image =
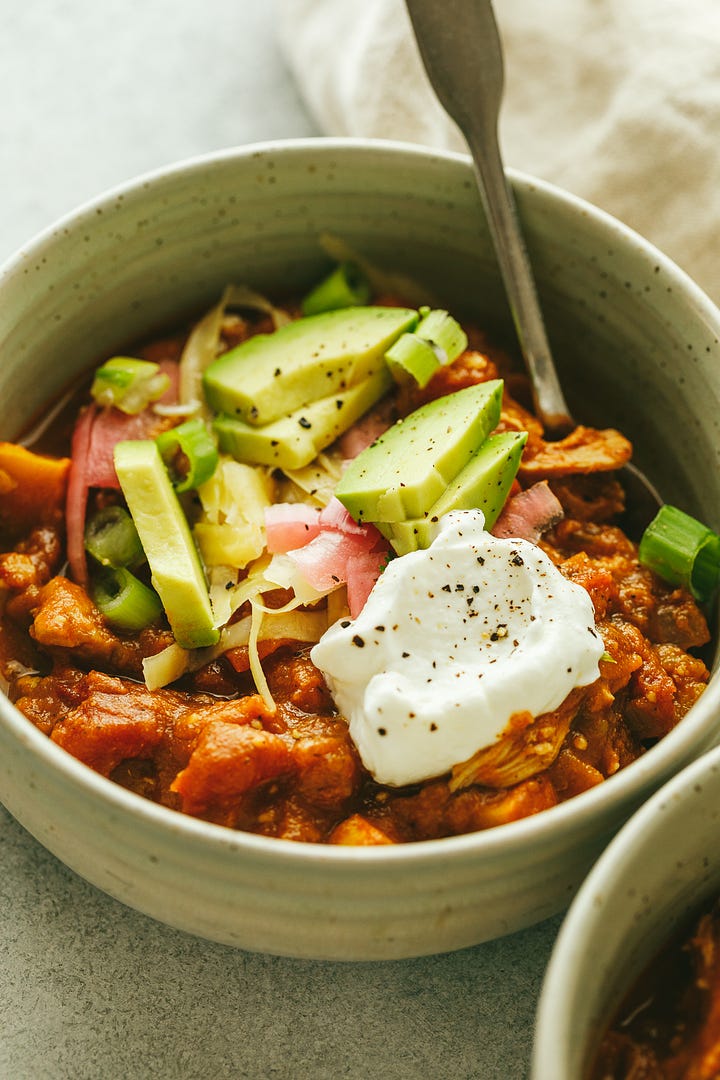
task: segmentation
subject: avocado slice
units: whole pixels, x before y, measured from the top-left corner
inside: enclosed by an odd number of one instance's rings
[[[336,488],[336,495],[356,521],[375,522],[396,522],[423,517],[429,508],[435,503],[498,423],[503,389],[502,380],[493,380],[466,388],[427,403],[389,429],[351,462]]]
[[[299,469],[310,463],[320,451],[330,444],[372,406],[392,386],[392,379],[384,364],[372,375],[348,389],[317,400],[263,426],[254,426],[232,416],[220,415],[215,419],[214,426],[221,449],[241,461],[287,469]]]
[[[424,517],[402,522],[378,524],[380,530],[398,555],[429,546],[435,534],[437,523],[442,516],[453,510],[480,508],[484,513],[486,530],[492,528],[504,504],[519,467],[522,451],[527,439],[527,432],[502,432],[488,437],[440,497],[429,509]]]
[[[183,648],[192,649],[215,644],[219,638],[219,631],[215,626],[203,568],[186,518],[156,444],[153,440],[133,440],[117,443],[114,452],[114,461],[118,478],[150,567],[153,586],[159,595],[177,643]]]
[[[401,333],[415,327],[419,314],[411,309],[371,306],[344,308],[296,320],[270,334],[256,335],[214,360],[205,371],[203,381],[206,400],[215,412],[232,415],[252,426],[265,425],[315,401],[343,391],[364,381],[384,367],[384,354]]]

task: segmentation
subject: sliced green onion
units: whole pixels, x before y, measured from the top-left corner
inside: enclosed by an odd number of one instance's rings
[[[412,332],[404,332],[385,354],[386,363],[395,381],[399,383],[412,379],[420,388],[424,387],[441,364],[437,355],[430,343]]]
[[[348,307],[367,304],[371,296],[371,286],[364,273],[356,263],[345,260],[335,270],[311,290],[301,303],[302,314],[307,316]]]
[[[215,471],[219,458],[217,447],[202,418],[195,417],[161,434],[156,440],[158,449],[169,472],[176,491],[182,493],[197,488],[211,478]]]
[[[396,383],[404,383],[410,378],[421,388],[425,387],[439,367],[453,362],[467,348],[467,336],[457,321],[446,311],[423,306],[418,310],[421,318],[414,331],[403,333],[385,354],[385,359]]]
[[[96,370],[91,390],[92,398],[101,406],[112,406],[128,414],[138,414],[163,395],[170,385],[169,375],[161,372],[158,363],[119,356],[108,360]]]
[[[159,597],[155,592],[140,581],[124,567],[104,570],[92,583],[92,598],[96,606],[112,626],[123,631],[138,631],[158,621],[163,616],[163,607]]]
[[[418,337],[427,341],[434,347],[440,364],[452,363],[467,347],[467,337],[461,326],[447,311],[440,309],[430,310],[424,307],[420,312],[422,317],[415,331]]]
[[[102,565],[114,568],[135,566],[144,561],[144,552],[134,523],[128,512],[120,505],[110,505],[101,509],[88,520],[85,531],[85,548],[92,557]]]
[[[695,598],[701,600],[707,599],[720,583],[720,536],[692,517],[675,507],[664,505],[644,532],[639,548],[639,561],[652,570],[670,584],[683,586],[689,589]]]

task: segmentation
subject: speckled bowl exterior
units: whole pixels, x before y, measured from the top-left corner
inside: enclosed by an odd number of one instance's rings
[[[589,1074],[601,1037],[626,993],[678,927],[720,892],[720,859],[717,852],[720,835],[720,748],[716,748],[683,770],[657,792],[620,831],[590,873],[572,905],[555,946],[544,983],[538,1014],[532,1080],[581,1080]]]
[[[499,337],[510,334],[510,322],[468,158],[401,145],[362,141],[310,140],[241,148],[178,166],[130,184],[69,216],[18,254],[0,273],[1,438],[14,438],[77,374],[99,358],[212,304],[229,281],[276,293],[306,288],[329,264],[320,241],[327,233],[384,268],[409,277],[458,315],[470,315]],[[381,849],[321,847],[250,836],[193,820],[138,798],[82,766],[45,738],[4,699],[0,703],[0,798],[21,823],[64,862],[111,895],[167,924],[246,949],[325,959],[384,959],[433,953],[472,945],[544,919],[566,905],[594,860],[630,813],[661,783],[717,740],[719,688],[716,680],[681,725],[641,760],[590,793],[532,818],[479,834]],[[720,313],[677,267],[617,221],[557,190],[516,174],[514,186],[561,375],[579,420],[622,429],[636,441],[638,463],[649,471],[666,497],[720,527]]]

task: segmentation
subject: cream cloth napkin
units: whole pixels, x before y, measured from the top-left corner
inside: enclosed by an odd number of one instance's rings
[[[720,0],[495,0],[495,10],[505,50],[506,87],[500,126],[505,163],[553,182],[607,210],[651,240],[695,278],[716,302],[720,302]],[[441,148],[464,149],[460,134],[435,100],[420,63],[403,0],[277,0],[281,43],[307,103],[325,133],[407,140]]]

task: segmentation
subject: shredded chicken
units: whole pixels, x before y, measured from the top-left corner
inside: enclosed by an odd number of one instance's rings
[[[632,445],[624,436],[614,429],[596,430],[580,425],[562,440],[555,442],[544,442],[538,446],[529,441],[521,465],[519,475],[522,483],[529,483],[542,479],[551,479],[570,475],[612,471],[620,468],[630,460],[632,453]]]

